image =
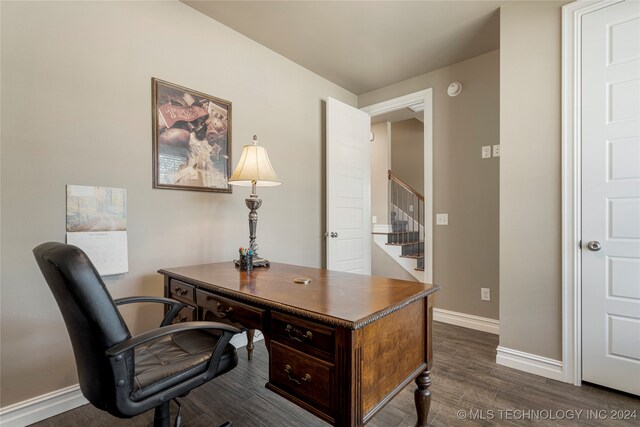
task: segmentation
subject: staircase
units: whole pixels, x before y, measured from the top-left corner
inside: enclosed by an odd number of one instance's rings
[[[424,227],[425,211],[425,205],[424,196],[396,176],[389,169],[388,177],[389,213],[390,225],[385,232],[375,232],[379,236],[374,236],[374,241],[385,250],[388,255],[398,259],[395,260],[419,281],[424,282],[425,259],[424,254],[425,231]],[[386,248],[382,246],[381,234],[386,236],[384,244]]]

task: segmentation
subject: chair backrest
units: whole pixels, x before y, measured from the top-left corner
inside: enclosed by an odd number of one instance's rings
[[[38,264],[53,294],[62,314],[71,340],[76,362],[80,387],[85,397],[96,407],[109,411],[115,404],[115,382],[110,364],[104,350],[131,337],[128,329],[92,262],[82,250],[74,246],[50,241],[37,246],[33,251]],[[133,360],[131,354],[127,359]]]

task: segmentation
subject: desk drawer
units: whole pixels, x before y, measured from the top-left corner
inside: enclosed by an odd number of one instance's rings
[[[276,341],[271,341],[270,367],[269,374],[271,383],[277,387],[295,396],[328,414],[332,414],[332,394],[334,379],[334,365],[316,358],[284,345]]]
[[[216,321],[240,325],[245,328],[263,330],[264,310],[249,306],[239,302],[214,294],[198,289],[196,292],[198,305],[202,310],[201,320]]]
[[[178,300],[187,301],[192,303],[196,300],[194,299],[195,293],[195,288],[194,286],[180,281],[175,279],[171,279],[169,286],[169,296]]]
[[[297,318],[273,311],[271,321],[271,331],[273,338],[289,346],[294,347],[306,352],[316,350],[329,356],[334,355],[335,330],[331,328],[309,321]]]
[[[195,313],[196,309],[192,306],[186,306],[178,312],[171,323],[175,324],[194,321],[196,320]]]

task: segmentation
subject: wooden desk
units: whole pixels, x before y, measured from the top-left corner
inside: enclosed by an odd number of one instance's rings
[[[237,270],[230,262],[159,270],[165,277],[165,294],[190,305],[179,315],[181,321],[198,320],[221,321],[263,331],[269,355],[269,380],[266,387],[335,426],[362,426],[411,381],[416,381],[415,400],[419,426],[426,426],[430,403],[430,371],[432,364],[432,298],[438,286],[275,263],[269,268],[254,269],[250,274]],[[308,277],[313,280],[307,285],[293,283],[295,277]]]

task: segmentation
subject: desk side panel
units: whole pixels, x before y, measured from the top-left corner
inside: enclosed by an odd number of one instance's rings
[[[427,359],[428,369],[431,370],[433,363],[433,315],[434,301],[435,295],[433,294],[429,294],[425,302],[427,312],[426,314],[425,323],[426,321],[425,327],[427,332],[425,344]]]
[[[424,299],[420,299],[387,316],[372,323],[363,328],[363,351],[362,386],[363,408],[364,414],[368,414],[373,410],[379,409],[379,404],[398,392],[398,385],[409,383],[425,366],[427,345],[426,344],[426,305]]]
[[[362,426],[363,413],[362,406],[362,368],[363,364],[362,355],[362,329],[354,330],[343,328],[338,328],[336,332],[336,345],[337,379],[338,389],[336,394],[337,398],[336,403],[336,425],[351,426]]]

